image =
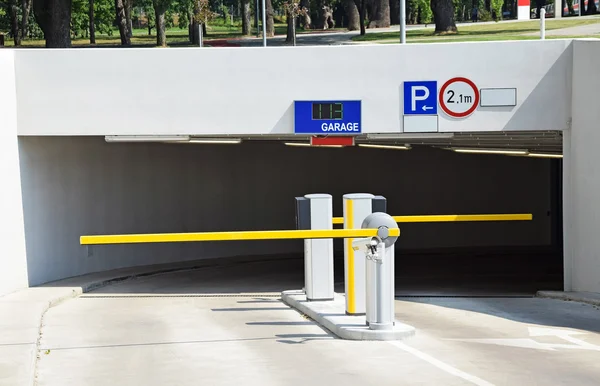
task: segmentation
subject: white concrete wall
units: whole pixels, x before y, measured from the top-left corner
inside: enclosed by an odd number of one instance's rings
[[[570,70],[572,56],[569,40],[486,42],[480,43],[347,46],[328,47],[185,49],[152,50],[146,49],[23,50],[16,52],[19,135],[195,134],[293,134],[293,100],[362,99],[363,132],[401,132],[402,82],[413,80],[438,80],[438,88],[449,79],[458,76],[468,77],[480,88],[517,87],[517,106],[510,108],[479,108],[469,119],[451,119],[440,114],[440,131],[565,130],[570,113]],[[539,107],[544,105],[544,114],[540,114]]]
[[[224,256],[302,253],[303,241],[189,243],[93,247],[93,256],[88,257],[78,238],[85,234],[176,232],[277,229],[294,229],[294,197],[310,193],[331,193],[334,198],[334,215],[342,216],[342,194],[356,192],[370,192],[388,197],[389,211],[394,214],[513,213],[532,212],[535,218],[534,222],[506,223],[415,224],[404,226],[399,248],[411,250],[462,247],[550,246],[551,223],[547,213],[550,208],[550,160],[500,156],[462,155],[441,149],[419,148],[407,151],[356,148],[334,149],[294,148],[278,143],[246,143],[241,145],[135,144],[104,143],[103,137],[19,137],[29,274],[31,285],[76,275],[121,267]],[[365,177],[373,164],[391,167],[390,178],[372,186]]]
[[[0,296],[27,286],[26,256],[23,220],[23,210],[21,196],[21,184],[19,168],[19,160],[17,136],[17,112],[14,61],[13,51],[3,50],[0,53],[0,178],[2,182],[0,208]]]
[[[596,74],[600,60],[600,41],[574,41],[574,48],[572,117],[572,129],[565,132],[564,153],[564,224],[565,290],[600,292],[600,239],[599,235],[600,223],[600,153],[599,149],[600,139],[600,110],[599,106],[600,94],[600,78]]]

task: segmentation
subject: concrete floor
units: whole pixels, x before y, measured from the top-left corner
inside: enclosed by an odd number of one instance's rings
[[[303,275],[296,262],[256,263],[167,274],[127,281],[98,290],[50,309],[43,320],[40,357],[37,367],[37,380],[39,385],[300,385],[470,385],[597,385],[600,378],[600,310],[592,306],[539,298],[399,298],[396,305],[397,319],[417,327],[417,336],[402,342],[356,342],[337,339],[280,302],[277,297],[280,290],[302,288]]]

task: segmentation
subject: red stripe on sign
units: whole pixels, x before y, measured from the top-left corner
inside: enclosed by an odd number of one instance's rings
[[[518,6],[528,6],[529,8],[530,4],[530,0],[518,0]]]
[[[341,146],[354,146],[354,137],[350,136],[330,136],[326,137],[311,137],[311,146],[325,146],[329,145],[330,146],[334,145]]]

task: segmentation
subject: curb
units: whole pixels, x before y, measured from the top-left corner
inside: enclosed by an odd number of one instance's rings
[[[588,304],[595,306],[600,306],[600,295],[591,293],[579,292],[573,292],[551,291],[539,291],[536,293],[536,297],[567,301],[571,301],[583,303]]]
[[[382,341],[401,340],[415,335],[416,331],[414,327],[396,321],[394,328],[390,331],[376,330],[370,330],[366,325],[364,316],[349,316],[345,314],[344,299],[338,294],[334,294],[334,301],[322,301],[308,302],[303,291],[284,291],[281,296],[282,301],[290,307],[308,316],[318,324],[340,338],[348,340],[357,340]]]

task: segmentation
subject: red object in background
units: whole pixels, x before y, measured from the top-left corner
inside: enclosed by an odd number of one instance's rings
[[[354,146],[354,137],[350,136],[338,136],[316,137],[312,136],[310,142],[312,146],[330,146],[334,145],[341,146]]]

